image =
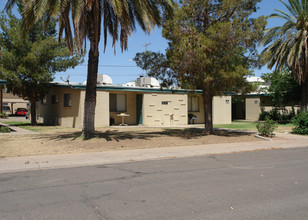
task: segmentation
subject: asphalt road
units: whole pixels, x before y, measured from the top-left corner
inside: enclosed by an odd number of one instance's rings
[[[42,220],[49,219],[58,220],[67,219],[76,220],[80,219],[129,220],[144,220],[149,219],[154,220],[235,219],[308,219],[308,148],[284,150],[260,151],[245,153],[217,155],[179,159],[161,160],[105,165],[101,165],[86,167],[36,171],[4,174],[0,174],[0,219],[7,220],[20,219]]]

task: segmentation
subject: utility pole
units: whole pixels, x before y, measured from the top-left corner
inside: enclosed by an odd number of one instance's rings
[[[145,55],[147,51],[147,46],[151,44],[152,43],[146,43],[143,45],[145,48]],[[145,77],[148,77],[148,71],[147,73],[148,68],[146,68],[146,72]]]

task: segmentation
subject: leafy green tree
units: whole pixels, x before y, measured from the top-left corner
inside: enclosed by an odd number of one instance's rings
[[[36,102],[44,97],[48,90],[48,85],[54,78],[54,74],[59,71],[64,71],[69,68],[78,65],[82,60],[80,56],[72,55],[65,45],[59,44],[56,35],[56,23],[52,20],[46,27],[44,24],[44,20],[40,20],[36,25],[31,28],[26,36],[20,33],[21,20],[10,13],[7,15],[3,13],[0,16],[0,43],[1,47],[0,70],[0,78],[3,78],[7,80],[7,86],[8,90],[31,102],[31,124],[36,126]]]
[[[120,44],[122,51],[127,49],[127,42],[128,38],[136,28],[136,24],[139,24],[143,31],[149,32],[157,25],[161,24],[162,11],[171,12],[172,0],[140,0],[136,1],[132,0],[38,0],[34,1],[22,0],[25,5],[25,10],[23,11],[25,27],[28,29],[44,15],[46,14],[50,17],[59,17],[59,24],[60,34],[65,30],[65,38],[68,46],[72,51],[74,40],[77,47],[78,51],[82,51],[86,43],[86,38],[90,41],[87,82],[85,100],[83,127],[83,136],[88,137],[92,136],[95,130],[94,126],[96,99],[96,90],[99,55],[99,44],[101,37],[101,32],[103,32],[104,42],[105,49],[107,44],[107,35],[110,34],[112,39],[112,45],[115,46],[116,41],[120,40]],[[10,8],[19,0],[8,0],[5,8]],[[71,24],[73,24],[74,34],[72,32]]]
[[[289,69],[285,68],[280,72],[276,72],[264,74],[262,76],[263,79],[270,84],[268,91],[269,92],[272,99],[272,101],[275,107],[285,107],[288,103],[292,103],[294,106],[300,99],[301,89],[296,82],[290,72]]]
[[[202,90],[205,116],[205,133],[213,133],[212,110],[212,101],[214,96],[223,95],[227,90],[237,92],[246,84],[245,77],[250,74],[249,68],[256,66],[258,59],[256,45],[259,39],[261,39],[266,22],[263,16],[256,19],[249,18],[251,14],[256,11],[256,4],[261,0],[182,0],[175,10],[174,15],[171,19],[167,19],[163,28],[163,36],[169,40],[169,47],[167,51],[167,56],[170,62],[171,67],[182,87]]]
[[[285,67],[290,67],[293,75],[297,81],[299,85],[302,85],[301,102],[302,110],[307,112],[308,104],[308,37],[308,0],[288,0],[288,4],[281,0],[278,0],[286,7],[288,11],[284,12],[280,10],[275,10],[278,12],[271,15],[270,18],[280,18],[286,21],[282,26],[278,26],[268,29],[261,43],[262,45],[266,46],[263,53],[267,54],[268,60],[268,67],[271,68],[275,67],[275,71],[281,70]]]
[[[173,85],[176,84],[175,77],[175,73],[171,70],[169,61],[165,55],[159,52],[145,51],[146,52],[137,53],[135,57],[133,59],[136,63],[136,65],[145,71],[148,76],[156,78],[160,80],[161,82],[161,86],[164,87],[168,87]]]

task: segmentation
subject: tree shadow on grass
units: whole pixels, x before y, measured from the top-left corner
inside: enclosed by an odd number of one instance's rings
[[[108,130],[103,132],[101,131],[96,131],[94,135],[93,136],[88,138],[84,138],[82,137],[82,133],[81,131],[75,132],[64,132],[60,134],[44,135],[42,135],[42,138],[46,138],[50,140],[62,140],[66,139],[71,140],[81,139],[85,141],[93,139],[103,139],[107,141],[115,141],[119,142],[121,140],[143,139],[147,139],[151,136],[149,135],[145,135],[145,136],[132,133],[133,132],[125,132],[114,130]]]
[[[151,130],[147,131],[146,128],[144,130],[128,131],[123,130],[119,131],[119,130],[96,131],[93,137],[87,138],[81,138],[82,133],[81,131],[75,132],[66,132],[59,134],[47,135],[42,137],[52,140],[64,140],[66,139],[71,140],[82,139],[85,141],[93,139],[103,139],[106,141],[114,141],[118,142],[122,140],[131,140],[136,139],[149,140],[153,138],[166,137],[176,137],[184,139],[195,139],[206,136],[202,128],[192,128],[178,129],[164,128],[160,131],[155,131]],[[215,130],[213,135],[218,136],[230,137],[234,137],[249,136],[250,134],[246,132],[239,132],[227,131]]]

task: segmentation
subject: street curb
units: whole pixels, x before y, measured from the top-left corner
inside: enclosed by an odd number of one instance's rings
[[[255,137],[269,141],[272,141],[272,139],[261,136],[257,134],[256,133]]]

